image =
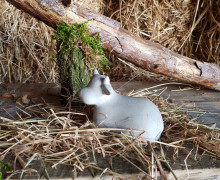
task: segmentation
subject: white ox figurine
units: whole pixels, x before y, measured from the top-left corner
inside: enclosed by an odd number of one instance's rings
[[[135,131],[131,133],[131,134],[125,131],[126,134],[134,135],[136,136],[141,133],[142,130],[146,131],[140,136],[151,140],[158,140],[164,128],[162,117],[160,112],[155,104],[146,98],[132,97],[121,95],[115,92],[110,83],[110,80],[108,76],[104,76],[99,74],[97,70],[94,70],[94,74],[88,85],[79,92],[79,96],[85,104],[91,105],[95,105],[93,115],[93,119],[95,123],[98,127],[113,128],[118,128],[135,130],[139,130],[140,132]]]

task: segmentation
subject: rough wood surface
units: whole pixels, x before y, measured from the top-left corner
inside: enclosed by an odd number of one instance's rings
[[[219,180],[220,178],[220,169],[218,168],[214,169],[206,169],[200,170],[202,169],[197,169],[189,170],[188,172],[185,170],[175,170],[174,172],[180,180],[186,179],[189,180]],[[126,179],[135,180],[140,178],[137,177],[141,177],[141,174],[134,174],[132,175],[128,174],[124,174],[120,176],[121,178]],[[73,178],[76,180],[97,180],[101,178],[97,177],[96,178],[89,176],[85,176],[87,177],[83,177]],[[115,178],[117,178],[113,176],[103,176],[102,178],[106,180],[111,180]],[[72,178],[52,178],[49,180],[72,180]],[[175,180],[175,179],[170,172],[168,175],[169,180]],[[158,177],[156,178],[160,179],[162,178]]]
[[[159,94],[165,99],[169,101],[179,105],[188,110],[188,115],[193,118],[197,116],[198,118],[197,120],[211,125],[216,123],[216,126],[220,128],[220,92],[202,88],[194,87],[188,84],[171,82],[129,82],[124,83],[120,82],[113,82],[113,86],[116,90],[125,94],[128,94],[133,91],[138,91],[149,88],[149,91],[153,91],[157,94]]]
[[[54,0],[7,0],[8,2],[21,9],[54,28],[56,28],[56,24],[60,22],[64,22],[68,24],[78,23],[82,23],[88,20],[92,20],[88,23],[88,27],[92,35],[93,34],[100,33],[103,48],[107,49],[109,52],[113,53],[127,61],[132,63],[137,66],[153,72],[176,78],[182,81],[200,85],[220,91],[220,68],[216,65],[198,61],[178,54],[171,51],[158,44],[148,41],[142,39],[133,35],[121,27],[119,22],[113,20],[100,14],[98,14],[88,9],[85,9],[74,3],[62,3],[66,1]]]
[[[189,115],[193,117],[198,115],[198,111],[201,114],[198,120],[206,123],[211,124],[215,123],[220,129],[220,94],[219,92],[207,89],[199,89],[186,84],[177,83],[173,82],[165,82],[161,83],[157,82],[112,82],[113,88],[117,91],[124,94],[128,94],[133,91],[137,91],[145,89],[150,88],[149,90],[157,91],[157,94],[160,94],[165,88],[165,91],[160,95],[165,99],[167,99],[172,102],[179,105],[184,105],[189,111]],[[20,96],[27,94],[31,97],[32,101],[36,103],[40,102],[44,102],[50,103],[56,105],[60,105],[60,97],[59,99],[60,85],[58,84],[11,84],[7,85],[0,85],[0,94],[5,92],[10,93],[14,93]],[[21,112],[16,108],[17,104],[13,100],[0,97],[0,115],[5,114],[6,117],[12,117],[8,114],[15,114],[16,116],[16,111]],[[197,107],[197,111],[195,113],[194,107]],[[37,86],[37,91],[35,90]]]

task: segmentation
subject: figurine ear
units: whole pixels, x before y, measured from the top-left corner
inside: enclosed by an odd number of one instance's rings
[[[102,90],[103,94],[108,95],[110,95],[113,89],[112,90],[112,86],[111,86],[109,77],[108,76],[106,77],[105,78],[102,85]]]
[[[110,80],[108,76],[106,76],[103,83],[107,85],[110,85]]]
[[[93,73],[93,75],[98,75],[99,73],[97,69],[95,69]]]

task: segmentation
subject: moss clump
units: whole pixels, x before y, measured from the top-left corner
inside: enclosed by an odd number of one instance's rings
[[[96,68],[100,70],[104,68],[109,69],[109,62],[105,55],[100,43],[100,39],[99,34],[97,38],[91,37],[86,26],[88,22],[81,24],[75,24],[71,26],[60,22],[57,26],[57,32],[51,37],[57,41],[57,64],[60,71],[60,82],[62,86],[70,92],[68,94],[63,91],[62,94],[66,95],[70,95],[74,94],[80,89],[87,85],[90,73],[90,69]]]
[[[106,57],[104,52],[101,46],[99,34],[97,38],[91,37],[88,30],[86,26],[88,22],[88,21],[82,24],[78,24],[76,23],[71,26],[68,25],[64,23],[59,23],[57,26],[57,32],[53,35],[53,39],[57,40],[59,43],[59,48],[58,52],[60,53],[67,54],[72,51],[73,48],[77,47],[81,47],[81,49],[86,55],[87,64],[89,64],[89,62],[91,62],[90,66],[92,67],[90,68],[96,68],[102,70],[103,68],[110,69],[109,65],[110,65],[109,61]],[[96,65],[91,65],[95,63],[96,61]]]
[[[13,169],[11,167],[10,163],[6,163],[2,161],[0,161],[0,180],[2,179],[3,172],[6,171],[12,171]]]

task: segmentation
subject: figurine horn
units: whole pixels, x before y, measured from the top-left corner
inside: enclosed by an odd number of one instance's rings
[[[110,80],[108,76],[106,76],[104,80],[104,84],[110,84]]]
[[[93,73],[94,75],[98,75],[99,73],[97,69],[95,69]]]

